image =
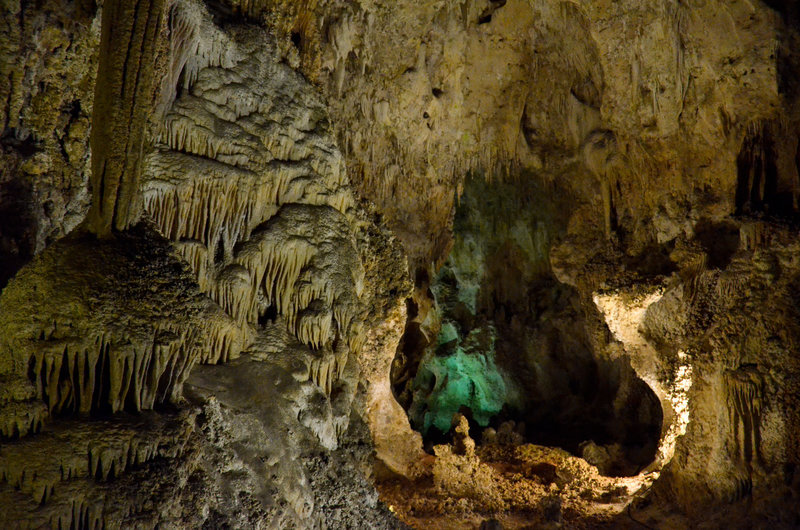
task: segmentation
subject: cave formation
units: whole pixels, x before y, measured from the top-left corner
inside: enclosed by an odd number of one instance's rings
[[[720,0],[442,0],[427,2],[369,0],[104,0],[7,0],[0,35],[0,528],[800,528],[800,131],[800,5],[796,2]]]

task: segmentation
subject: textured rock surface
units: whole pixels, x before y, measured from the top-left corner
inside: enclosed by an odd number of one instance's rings
[[[171,252],[171,248],[151,231],[141,229],[108,243],[80,234],[72,235],[51,246],[18,274],[3,291],[0,303],[4,309],[0,322],[3,332],[0,372],[4,380],[3,407],[16,411],[35,402],[45,404],[44,417],[32,412],[23,418],[8,416],[1,431],[7,436],[21,436],[41,430],[42,423],[49,415],[148,410],[159,404],[180,399],[182,382],[212,343],[223,340],[236,331],[230,318],[197,291],[185,267]]]
[[[280,62],[265,31],[245,25],[222,32],[203,5],[181,2],[170,5],[156,49],[167,50],[166,73],[153,116],[151,147],[143,160],[143,209],[161,235],[146,227],[101,241],[77,233],[48,247],[18,274],[2,293],[3,436],[17,440],[4,445],[4,496],[16,508],[1,515],[4,525],[96,526],[327,527],[338,521],[355,526],[399,526],[379,502],[370,475],[372,443],[363,427],[348,425],[376,421],[364,405],[353,405],[361,377],[359,355],[368,360],[383,355],[386,369],[370,381],[388,387],[388,365],[394,352],[379,343],[364,346],[365,324],[379,327],[406,287],[404,258],[390,234],[376,225],[354,200],[318,94],[302,77]],[[145,429],[119,413],[156,408]],[[329,458],[342,462],[346,470],[331,478]],[[197,362],[227,363],[231,365],[192,370]],[[191,371],[188,403],[181,389]],[[133,486],[155,472],[155,477],[138,491]],[[326,515],[329,506],[339,507],[336,516]]]
[[[89,150],[88,146],[100,29],[99,11],[89,2],[47,2],[33,6],[26,2],[8,1],[0,7],[2,15],[0,69],[4,73],[0,88],[0,123],[2,127],[0,183],[0,284],[4,285],[12,275],[34,255],[79,224],[89,208]]]
[[[737,526],[800,526],[800,434],[796,306],[800,156],[800,9],[795,2],[704,0],[441,0],[411,1],[173,0],[150,43],[159,84],[135,132],[143,136],[141,193],[144,225],[101,242],[75,231],[90,206],[90,130],[96,82],[103,5],[85,1],[8,1],[0,7],[0,401],[0,493],[2,526],[153,527],[394,527],[400,525],[375,497],[373,446],[386,496],[404,521],[423,526],[553,525]],[[407,391],[446,325],[474,355],[493,355],[507,393],[472,454],[462,420],[453,448],[445,443],[426,455],[402,408],[413,401]],[[564,446],[573,455],[535,445],[525,441]]]

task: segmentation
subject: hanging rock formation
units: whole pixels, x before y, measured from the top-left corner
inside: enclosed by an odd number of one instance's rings
[[[797,233],[800,161],[800,6],[771,0],[436,0],[275,0],[7,1],[0,8],[0,453],[0,527],[238,528],[565,527],[800,526],[800,395]]]
[[[29,307],[36,311],[2,311],[2,366],[8,394],[4,406],[19,410],[20,403],[41,402],[45,408],[28,406],[31,414],[24,417],[16,416],[16,425],[3,428],[9,436],[22,436],[40,430],[44,419],[57,415],[149,410],[158,404],[176,400],[191,369],[210,345],[235,332],[235,328],[227,315],[193,288],[192,279],[168,247],[151,232],[141,230],[111,243],[97,242],[85,236],[71,236],[59,242],[37,258],[14,278],[2,295],[2,307]]]
[[[4,444],[3,497],[17,509],[3,513],[4,524],[67,526],[153,525],[168,519],[181,526],[227,520],[246,525],[302,525],[322,520],[315,501],[325,504],[325,495],[308,487],[309,471],[298,463],[316,451],[333,452],[348,435],[348,426],[362,421],[353,411],[366,318],[381,320],[377,285],[364,289],[364,255],[374,259],[391,236],[380,231],[367,234],[373,220],[356,208],[322,102],[303,78],[262,51],[271,44],[262,30],[246,27],[228,34],[217,27],[205,7],[178,1],[164,11],[165,48],[152,33],[137,34],[152,48],[169,49],[163,86],[155,102],[153,143],[145,155],[132,150],[130,164],[143,169],[143,188],[115,198],[133,209],[140,199],[157,232],[143,225],[101,241],[77,233],[57,242],[21,270],[2,294],[2,411]],[[222,398],[222,412],[207,383],[193,390],[191,404],[183,398],[183,385],[197,363],[229,363],[244,354],[236,366],[278,384],[281,408],[243,422],[239,398]],[[237,481],[219,472],[226,466],[247,468],[248,489],[263,492],[256,504],[228,502],[195,513],[180,507],[202,492],[234,486]],[[260,459],[265,459],[285,426],[302,434],[285,440],[289,462],[280,465],[265,490]],[[170,462],[171,471],[140,495],[129,488],[139,474],[159,465],[154,456]],[[161,486],[192,477],[191,486],[169,506],[157,501]],[[153,409],[151,437],[134,424],[126,427],[127,415]],[[373,504],[354,509],[351,517],[384,517],[372,489]],[[220,441],[208,428],[212,412],[225,436],[240,439],[234,444]],[[347,478],[364,488],[365,454]],[[167,407],[179,407],[179,431],[169,435]],[[127,227],[136,213],[110,221],[117,229]],[[25,459],[29,452],[50,454],[50,459]],[[239,450],[248,445],[260,458]],[[371,310],[362,294],[377,302]],[[402,280],[402,273],[380,285]],[[305,484],[299,491],[290,476]],[[287,510],[269,511],[283,502]],[[23,503],[17,490],[31,498]],[[140,122],[136,134],[147,133]]]

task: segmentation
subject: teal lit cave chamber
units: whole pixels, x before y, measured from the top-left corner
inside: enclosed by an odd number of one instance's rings
[[[473,420],[481,427],[487,427],[490,419],[501,411],[506,399],[506,387],[504,379],[497,369],[494,358],[494,330],[481,329],[473,330],[462,345],[454,324],[448,322],[443,325],[438,337],[436,348],[427,352],[423,358],[413,384],[414,399],[408,414],[415,428],[426,434],[432,426],[445,433],[450,430],[453,415],[466,409]],[[487,342],[489,347],[484,350],[479,347]]]
[[[596,353],[599,349],[591,337],[601,335],[605,325],[598,315],[587,314],[575,289],[556,280],[550,267],[549,250],[554,240],[565,232],[570,197],[545,189],[532,178],[525,182],[487,184],[483,178],[468,179],[454,217],[454,241],[451,253],[439,270],[420,269],[415,272],[416,293],[408,302],[408,322],[391,371],[394,395],[407,412],[412,427],[422,434],[427,448],[449,440],[454,413],[461,412],[470,420],[471,436],[480,443],[488,426],[500,432],[502,424],[512,421],[524,442],[560,447],[580,456],[587,444],[619,457],[608,464],[608,474],[633,475],[653,461],[661,431],[663,415],[659,401],[650,388],[636,376],[627,359]]]

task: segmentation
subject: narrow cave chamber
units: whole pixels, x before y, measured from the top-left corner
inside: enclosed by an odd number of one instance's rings
[[[662,427],[663,414],[659,400],[645,382],[638,378],[626,358],[606,359],[594,353],[588,324],[576,290],[557,281],[550,270],[548,251],[552,239],[564,228],[563,207],[553,193],[534,183],[507,185],[475,178],[469,179],[454,218],[454,246],[443,266],[431,276],[421,269],[416,275],[416,291],[407,302],[408,322],[393,365],[392,381],[395,397],[408,414],[411,426],[422,434],[427,451],[454,438],[451,424],[454,414],[461,413],[469,420],[471,437],[479,444],[510,446],[526,443],[561,448],[596,465],[601,473],[610,476],[634,476],[654,461]]]

